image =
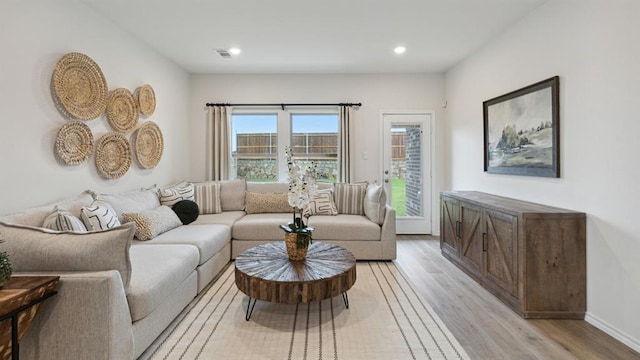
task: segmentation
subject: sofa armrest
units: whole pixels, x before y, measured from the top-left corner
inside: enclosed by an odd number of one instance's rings
[[[394,208],[387,204],[385,207],[385,215],[381,230],[381,241],[383,245],[383,251],[385,258],[392,259],[396,259],[396,212]]]
[[[123,284],[119,271],[112,270],[95,272],[60,272],[18,273],[22,275],[60,275],[60,280],[57,287],[58,294],[45,301],[20,344],[20,354],[22,359],[133,359],[134,352],[132,322]]]

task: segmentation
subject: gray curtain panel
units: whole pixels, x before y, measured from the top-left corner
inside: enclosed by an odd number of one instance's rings
[[[231,158],[230,139],[230,117],[231,111],[229,107],[225,106],[208,106],[207,123],[206,159],[205,170],[206,180],[225,180],[229,179],[229,163]]]
[[[352,107],[348,106],[340,106],[339,113],[339,132],[340,136],[339,157],[339,182],[347,183],[351,181],[352,166],[351,161],[351,130],[353,118],[352,112]]]

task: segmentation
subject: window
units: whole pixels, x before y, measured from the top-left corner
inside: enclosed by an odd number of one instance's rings
[[[338,114],[292,114],[291,119],[292,135],[291,144],[294,157],[299,160],[300,166],[305,166],[311,161],[316,161],[318,172],[318,181],[331,182],[336,182],[338,175]]]
[[[319,176],[318,181],[335,182],[338,178],[338,114],[334,112],[326,112],[278,111],[274,113],[244,111],[237,108],[232,115],[232,149],[231,174],[232,178],[238,177],[257,182],[280,181],[286,181],[287,171],[286,164],[282,161],[285,157],[285,147],[291,145],[294,155],[298,162],[302,166],[311,161],[317,161]]]

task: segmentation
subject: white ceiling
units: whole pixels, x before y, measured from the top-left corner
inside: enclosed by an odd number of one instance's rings
[[[441,72],[446,71],[547,0],[262,0],[82,0],[83,2],[191,73],[382,73]],[[222,59],[213,49],[227,49],[234,46],[242,49],[242,53],[230,59]],[[399,45],[406,46],[407,52],[397,56],[392,50]]]

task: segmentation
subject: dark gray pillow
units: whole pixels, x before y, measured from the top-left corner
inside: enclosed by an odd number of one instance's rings
[[[184,225],[186,225],[194,221],[198,218],[199,213],[199,209],[198,205],[194,201],[188,200],[181,200],[174,204],[172,208]]]

